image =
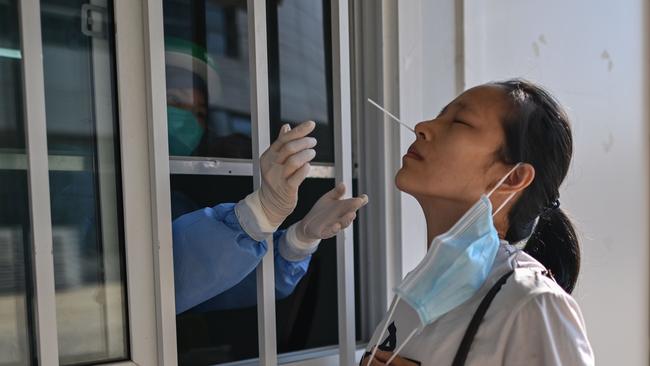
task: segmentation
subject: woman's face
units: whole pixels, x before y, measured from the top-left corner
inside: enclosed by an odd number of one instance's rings
[[[445,107],[435,119],[418,123],[415,128],[417,138],[402,159],[403,164],[396,176],[396,184],[399,189],[418,198],[434,197],[471,204],[490,189],[510,168],[499,160],[499,153],[504,141],[504,133],[501,121],[507,109],[507,105],[504,92],[498,86],[482,85],[466,91]]]

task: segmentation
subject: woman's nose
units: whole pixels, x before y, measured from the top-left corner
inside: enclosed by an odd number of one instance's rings
[[[414,129],[417,137],[426,141],[431,139],[432,135],[430,129],[429,130],[427,121],[425,121],[417,123]]]

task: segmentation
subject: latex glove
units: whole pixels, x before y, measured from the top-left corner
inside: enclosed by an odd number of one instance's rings
[[[346,187],[344,183],[339,183],[336,187],[322,196],[303,219],[296,224],[296,238],[302,241],[325,239],[335,236],[342,230],[350,226],[356,217],[356,211],[368,203],[368,197],[364,194],[356,198],[341,199],[346,191]]]
[[[303,219],[290,227],[285,235],[286,239],[280,242],[280,253],[285,259],[294,261],[302,259],[315,251],[320,240],[335,236],[342,230],[350,226],[356,217],[356,211],[368,203],[368,198],[365,194],[355,198],[341,199],[347,189],[343,183],[339,183],[336,187],[322,196]]]
[[[313,148],[317,142],[315,138],[305,136],[314,130],[315,124],[312,120],[301,124],[292,130],[288,124],[282,126],[278,138],[261,156],[260,161],[262,180],[259,195],[262,208],[270,223],[276,227],[280,225],[288,215],[292,213],[296,206],[298,198],[298,188],[310,172],[310,161],[317,155]]]
[[[311,121],[302,123],[292,130],[287,123],[281,127],[278,137],[268,149],[260,156],[260,166],[262,178],[260,189],[255,191],[239,202],[235,208],[236,214],[243,229],[254,239],[260,241],[275,231],[290,213],[295,209],[298,198],[298,188],[310,172],[310,161],[317,155],[313,148],[317,142],[315,138],[306,136],[315,129],[315,123]]]

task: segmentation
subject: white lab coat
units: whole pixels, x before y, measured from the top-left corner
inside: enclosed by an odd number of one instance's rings
[[[540,366],[545,365],[594,365],[593,352],[587,337],[583,318],[576,301],[551,279],[541,273],[546,269],[531,256],[502,240],[492,271],[480,291],[466,302],[424,328],[420,334],[414,336],[400,352],[400,356],[410,359],[424,366],[451,365],[467,327],[479,304],[489,290],[504,274],[514,269],[513,273],[495,297],[487,312],[472,344],[465,365],[469,366],[512,365]],[[396,349],[419,323],[417,313],[405,302],[399,300],[392,319],[394,336],[387,331],[380,343]],[[376,330],[370,342],[365,356],[375,346],[386,319],[385,317]]]

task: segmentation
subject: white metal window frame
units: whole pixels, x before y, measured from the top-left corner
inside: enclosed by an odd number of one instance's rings
[[[141,2],[129,1],[114,1],[116,77],[122,182],[130,360],[110,365],[177,365],[169,175],[171,169],[180,174],[236,174],[253,175],[256,188],[259,184],[259,156],[270,143],[269,122],[266,26],[266,1],[248,0],[250,49],[251,105],[253,128],[253,160],[242,162],[215,159],[211,166],[184,159],[168,159],[162,2],[145,0]],[[20,27],[23,55],[24,90],[28,175],[33,243],[35,289],[36,351],[40,365],[58,365],[58,352],[51,225],[42,51],[40,0],[20,0]],[[295,352],[278,356],[275,339],[275,308],[272,245],[258,268],[258,326],[260,357],[254,364],[327,365],[354,364],[363,352],[355,343],[355,318],[353,232],[351,226],[337,236],[338,326],[339,346]],[[348,0],[335,0],[331,5],[335,164],[316,164],[311,177],[328,177],[352,187],[352,155],[350,41]]]
[[[154,247],[153,267],[156,304],[157,346],[158,364],[176,364],[176,343],[173,289],[173,269],[171,253],[171,226],[169,180],[170,169],[173,173],[230,175],[252,175],[255,188],[259,187],[259,156],[270,145],[266,25],[266,1],[248,0],[247,5],[249,28],[252,136],[253,140],[253,161],[236,161],[229,159],[198,160],[173,158],[170,162],[167,147],[167,131],[164,62],[163,15],[161,2],[147,1],[143,2],[145,79],[147,94],[147,111],[151,192],[151,216]],[[272,245],[257,268],[259,360],[236,362],[267,365],[275,365],[279,362],[300,365],[330,364],[336,358],[336,364],[353,364],[356,357],[354,318],[354,281],[352,227],[337,236],[339,347],[335,351],[307,350],[278,357],[276,341],[275,288]],[[344,181],[348,187],[352,186],[349,41],[348,30],[348,1],[339,0],[332,2],[332,37],[335,159],[334,166],[317,163],[310,177],[334,177],[337,182]],[[116,13],[117,28],[119,33],[121,20]],[[120,56],[118,44],[118,65]]]
[[[36,341],[36,353],[41,365],[58,365],[58,347],[55,296],[52,228],[51,223],[47,140],[45,118],[45,104],[42,54],[40,1],[36,0],[21,0],[19,9],[21,45],[23,56],[23,96],[25,112],[25,133],[27,152],[27,168],[29,190],[30,219],[32,235],[31,251],[33,258],[34,286],[34,309]]]
[[[153,147],[152,188],[158,193],[152,193],[154,210],[152,219],[156,223],[159,247],[159,257],[154,259],[154,271],[157,275],[157,301],[161,303],[157,321],[161,326],[159,345],[165,352],[159,356],[166,361],[176,359],[175,316],[173,304],[173,275],[171,262],[171,249],[161,250],[171,244],[169,192],[169,171],[182,174],[252,175],[255,189],[260,185],[259,156],[270,144],[266,9],[266,1],[247,0],[250,78],[253,162],[230,159],[208,159],[174,158],[170,161],[167,149],[167,133],[164,61],[164,37],[162,6],[161,2],[145,1],[145,62],[147,66],[147,81],[150,135]],[[317,163],[310,177],[334,177],[337,182],[344,182],[349,188],[352,184],[349,29],[348,2],[343,0],[332,1],[332,49],[335,159],[334,166]],[[269,365],[307,359],[310,361],[297,361],[291,364],[327,364],[333,355],[319,357],[319,351],[309,350],[286,355],[278,360],[276,338],[275,287],[273,261],[273,246],[269,244],[269,248],[257,269],[259,359],[234,363],[239,364],[251,363]],[[351,226],[337,236],[337,261],[339,332],[339,346],[335,357],[339,364],[354,364],[356,356],[354,317],[354,279],[353,234]],[[266,240],[272,242],[272,237]]]
[[[148,138],[146,99],[146,88],[143,58],[137,56],[142,54],[142,6],[136,2],[115,1],[115,18],[122,20],[116,31],[117,79],[119,114],[124,207],[125,252],[126,260],[128,308],[129,316],[130,361],[115,362],[111,365],[160,365],[156,352],[158,336],[156,318],[152,309],[157,309],[160,302],[155,301],[153,268],[155,233],[153,229],[150,190]],[[27,150],[26,166],[28,174],[30,215],[32,235],[31,249],[33,257],[34,287],[34,303],[36,347],[34,351],[40,365],[59,365],[59,359],[54,282],[54,269],[50,204],[49,166],[53,161],[52,169],[57,169],[57,159],[48,156],[46,126],[44,78],[43,71],[40,0],[20,0],[19,6],[21,46],[23,55],[23,84],[25,112],[25,134]],[[61,160],[62,170],[70,169],[69,161]]]

